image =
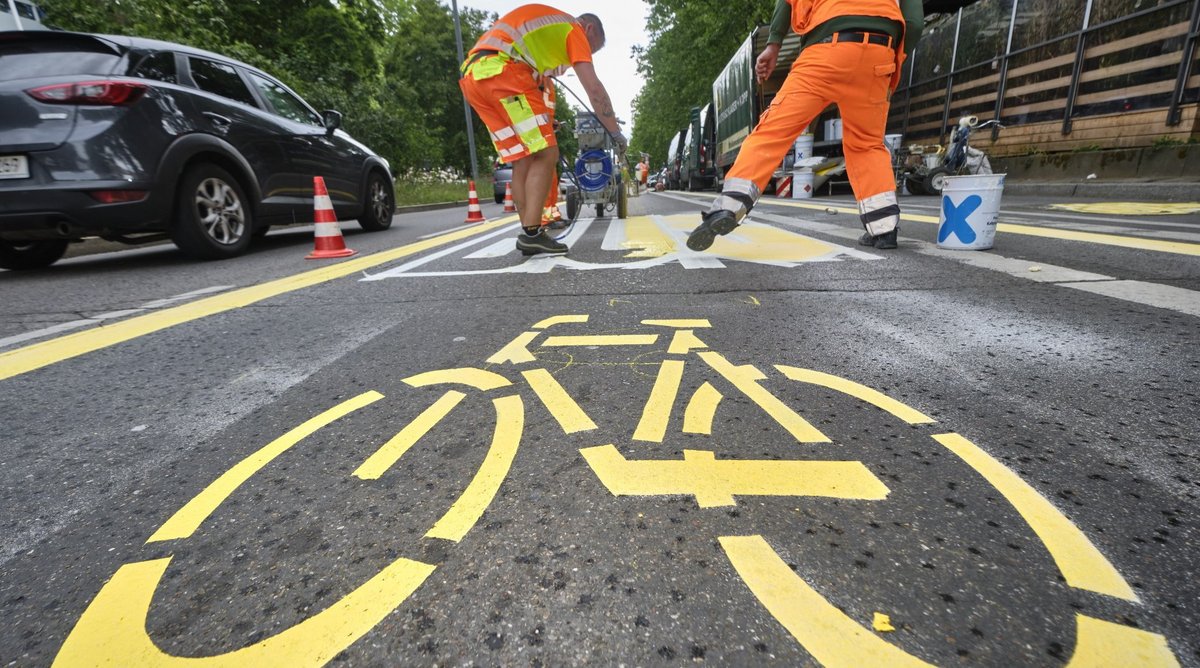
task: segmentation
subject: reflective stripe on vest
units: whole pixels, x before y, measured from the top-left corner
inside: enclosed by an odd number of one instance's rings
[[[526,148],[532,153],[548,148],[549,145],[539,128],[540,125],[548,125],[549,119],[545,114],[535,115],[524,94],[500,99],[500,101],[512,122],[513,128]]]

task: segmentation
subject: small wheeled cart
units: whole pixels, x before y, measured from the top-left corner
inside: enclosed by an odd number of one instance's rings
[[[573,169],[564,169],[564,173],[569,173],[571,183],[566,192],[567,218],[574,222],[584,206],[594,206],[596,216],[600,217],[615,209],[618,219],[627,218],[628,194],[623,184],[628,171],[625,162],[625,158],[613,137],[594,114],[589,112],[580,112],[576,118],[574,134],[578,141],[580,152]]]

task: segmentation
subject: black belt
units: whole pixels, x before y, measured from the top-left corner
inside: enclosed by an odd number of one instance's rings
[[[885,33],[880,33],[868,31],[843,31],[832,34],[816,42],[814,44],[847,42],[862,43],[865,41],[870,44],[874,44],[886,46],[891,46],[892,42],[892,37]]]
[[[461,72],[465,74],[469,67],[477,61],[487,56],[499,54],[500,52],[496,50],[482,49],[471,54],[463,64],[460,69]]]

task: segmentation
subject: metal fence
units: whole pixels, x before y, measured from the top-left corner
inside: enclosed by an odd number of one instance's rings
[[[1200,137],[1197,109],[1200,98],[1200,57],[1196,44],[1200,35],[1200,0],[982,0],[928,27],[912,57],[906,62],[901,85],[893,97],[887,132],[902,134],[906,143],[945,142],[950,125],[963,115],[976,115],[982,120],[998,119],[1005,129],[993,128],[991,149],[994,154],[1143,146],[1162,141],[1194,141]]]

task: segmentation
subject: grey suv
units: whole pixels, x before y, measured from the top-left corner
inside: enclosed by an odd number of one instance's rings
[[[214,53],[149,39],[51,31],[0,32],[0,268],[27,269],[48,266],[62,257],[69,242],[92,236],[133,243],[169,237],[185,254],[202,259],[220,259],[244,253],[251,240],[273,225],[313,220],[312,177],[323,176],[339,219],[356,218],[365,231],[388,229],[395,209],[393,179],[387,161],[339,129],[342,115],[335,111],[317,112],[283,84],[263,71]]]

